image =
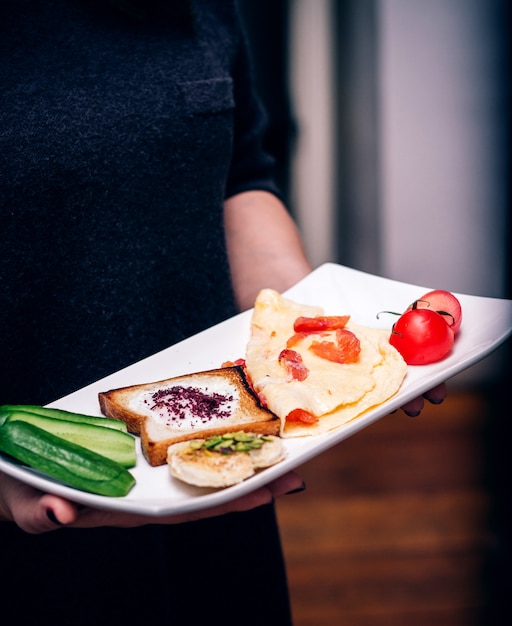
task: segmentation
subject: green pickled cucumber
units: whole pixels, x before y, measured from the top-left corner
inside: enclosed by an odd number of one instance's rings
[[[83,447],[63,439],[31,424],[21,421],[5,422],[0,428],[0,451],[52,478],[76,489],[100,495],[112,497],[126,496],[135,484],[135,479],[127,469],[120,464]]]
[[[126,424],[120,420],[111,418],[92,416],[70,412],[60,409],[46,407],[34,405],[21,405],[5,404],[0,406],[0,425],[9,414],[15,411],[21,411],[61,420],[74,421],[81,423],[88,423],[93,425],[100,426],[127,432]]]
[[[136,462],[135,438],[130,434],[115,429],[105,428],[92,424],[53,418],[22,411],[12,411],[5,420],[3,425],[18,421],[29,423],[66,440],[91,450],[114,461],[128,468],[135,466]]]

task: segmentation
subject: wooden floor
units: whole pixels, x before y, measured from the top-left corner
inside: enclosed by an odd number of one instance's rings
[[[308,486],[304,493],[283,497],[277,504],[288,571],[295,626],[482,626],[512,623],[503,614],[503,603],[512,602],[512,594],[504,601],[500,593],[509,581],[505,521],[509,499],[508,484],[501,476],[509,455],[500,456],[504,449],[495,393],[459,390],[449,396],[441,406],[427,406],[419,418],[408,418],[400,411],[377,422],[301,467],[299,471]]]

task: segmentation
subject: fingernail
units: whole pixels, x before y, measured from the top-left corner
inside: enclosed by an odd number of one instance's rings
[[[303,482],[301,486],[288,492],[286,492],[286,495],[290,495],[303,492],[306,488],[306,484]]]
[[[48,518],[51,522],[60,526],[64,526],[64,524],[58,520],[53,510],[49,509],[47,511],[47,516]]]
[[[438,399],[431,399],[427,397],[428,398],[426,398],[428,402],[434,405],[439,405],[443,403],[444,402],[444,398]]]
[[[420,415],[421,411],[411,412],[409,411],[405,411],[405,414],[410,417],[413,418],[417,417]]]

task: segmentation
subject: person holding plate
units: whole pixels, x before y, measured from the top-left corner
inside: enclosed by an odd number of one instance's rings
[[[2,375],[0,381],[0,403],[47,404],[250,307],[262,286],[284,290],[311,272],[297,231],[272,180],[272,160],[261,147],[266,121],[253,87],[247,49],[234,2],[222,0],[1,0],[0,203],[2,246],[0,255]],[[240,499],[211,510],[159,519],[80,507],[61,497],[43,493],[0,474],[0,543],[2,551],[2,594],[7,599],[23,597],[15,616],[29,624],[139,624],[149,619],[168,624],[199,623],[215,618],[226,624],[291,624],[285,572],[272,500],[303,488],[300,476],[290,474]],[[419,412],[422,399],[408,408]]]

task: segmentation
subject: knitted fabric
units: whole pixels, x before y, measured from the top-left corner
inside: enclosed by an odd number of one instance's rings
[[[46,403],[170,345],[235,313],[222,222],[223,199],[248,188],[275,191],[270,176],[271,159],[261,151],[263,116],[253,96],[242,37],[231,1],[196,1],[192,19],[179,15],[138,22],[122,16],[99,2],[8,0],[0,2],[0,229],[3,238],[0,250],[0,352],[3,356],[0,402]]]
[[[225,0],[194,1],[192,16],[162,10],[141,21],[132,20],[101,2],[70,0],[0,0],[0,351],[1,357],[0,402],[47,403],[234,314],[235,309],[224,239],[222,211],[224,198],[248,189],[275,191],[269,174],[271,162],[261,150],[262,114],[252,93],[245,50],[232,3]],[[0,577],[3,598],[22,599],[13,606],[21,623],[54,626],[173,624],[263,624],[285,626],[291,623],[284,570],[273,506],[176,526],[149,525],[138,528],[63,529],[37,536],[24,533],[13,523],[0,523],[2,566]]]

